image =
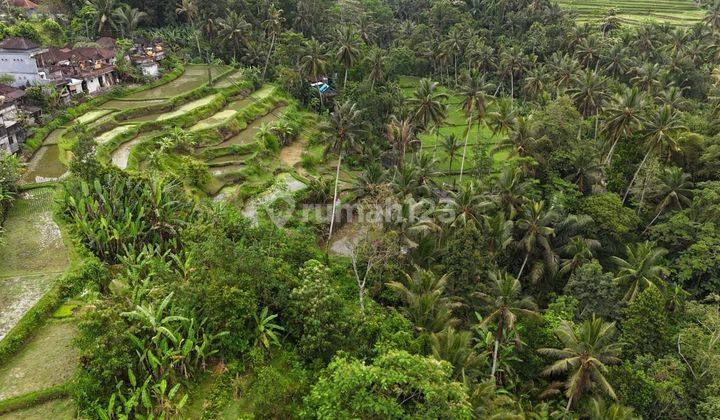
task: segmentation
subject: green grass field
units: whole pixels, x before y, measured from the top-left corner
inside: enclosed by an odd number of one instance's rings
[[[636,24],[648,21],[662,22],[680,26],[688,26],[699,22],[703,19],[704,13],[693,0],[658,0],[654,1],[646,0],[558,0],[559,4],[566,9],[577,12],[579,22],[594,22],[603,18],[610,9],[616,9],[618,18],[623,22],[629,24]]]
[[[450,90],[444,90],[449,95],[448,104],[448,113],[444,124],[440,127],[439,135],[435,134],[434,130],[421,133],[417,136],[421,142],[423,151],[433,155],[438,159],[440,169],[444,171],[451,171],[456,172],[460,170],[461,163],[462,147],[456,151],[451,165],[449,154],[441,146],[444,136],[454,135],[460,144],[464,145],[467,127],[467,119],[461,107],[462,99],[460,95]],[[499,134],[495,136],[487,126],[481,125],[478,132],[478,126],[474,124],[470,129],[465,166],[466,171],[474,167],[479,153],[485,148],[488,153],[492,154],[494,146],[500,138]],[[411,77],[402,77],[399,82],[405,98],[411,97],[419,82],[417,78]],[[496,166],[500,165],[508,159],[508,154],[504,152],[498,152],[491,155]]]

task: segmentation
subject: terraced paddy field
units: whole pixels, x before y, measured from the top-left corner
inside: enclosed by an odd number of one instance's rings
[[[239,82],[243,80],[244,72],[243,70],[238,70],[223,78],[216,83],[216,87],[220,88],[224,88],[232,86],[235,83]]]
[[[658,0],[654,1],[644,0],[561,0],[557,1],[563,8],[577,12],[578,20],[582,22],[594,22],[603,18],[609,9],[616,9],[618,18],[622,21],[629,24],[636,24],[648,21],[662,22],[680,26],[688,26],[700,22],[704,16],[704,11],[692,0]]]
[[[187,65],[183,74],[175,80],[160,86],[148,90],[135,93],[124,98],[127,100],[169,99],[169,98],[187,93],[207,83],[208,81],[207,65]],[[212,66],[211,71],[212,78],[214,79],[227,72],[231,68],[228,66]]]
[[[250,98],[242,98],[228,103],[225,107],[215,114],[205,119],[200,121],[191,127],[189,131],[197,131],[209,128],[226,123],[237,114],[237,112],[250,105],[254,100]]]
[[[46,138],[43,144],[48,145],[53,144],[57,144],[58,142],[68,130],[68,128],[60,128],[53,130]]]
[[[131,100],[117,99],[106,102],[101,108],[103,109],[118,110],[125,110],[132,109],[149,106],[161,104],[167,101],[163,99],[152,100],[154,99],[146,100]]]
[[[60,229],[53,219],[54,188],[42,188],[25,192],[13,205],[3,226],[4,230],[3,242],[0,246],[0,317],[0,339],[4,336],[18,321],[51,287],[55,278],[63,272],[69,263],[67,250]]]
[[[21,180],[23,183],[42,182],[56,180],[67,172],[66,167],[60,162],[59,158],[60,150],[57,144],[52,144],[40,147],[28,164],[27,169]]]
[[[270,124],[278,120],[286,106],[287,105],[282,105],[275,108],[266,114],[254,120],[248,124],[246,128],[230,138],[217,145],[213,146],[213,148],[220,148],[235,145],[247,144],[253,141],[258,130],[263,124]]]
[[[75,404],[68,398],[48,401],[32,407],[11,412],[0,416],[0,420],[28,420],[43,419],[66,420],[77,419]]]
[[[73,123],[83,124],[87,124],[92,122],[112,112],[112,110],[104,109],[100,109],[96,110],[90,111],[75,119]]]
[[[30,341],[24,346],[20,352],[0,364],[0,401],[6,399],[64,384],[70,380],[73,375],[78,362],[78,353],[72,343],[77,333],[76,327],[71,320],[49,320],[46,324],[37,330]]]
[[[127,124],[129,125],[123,125],[116,127],[111,130],[104,133],[100,135],[95,139],[98,144],[102,144],[112,140],[119,136],[128,132],[135,128],[133,125]]]
[[[138,144],[142,142],[155,136],[161,134],[158,132],[151,132],[147,133],[143,133],[139,135],[133,139],[129,141],[124,143],[119,147],[111,154],[111,158],[112,164],[116,166],[121,169],[126,169],[128,164],[128,160],[131,152],[134,147]]]
[[[439,135],[427,131],[418,135],[423,151],[432,155],[439,161],[439,169],[450,172],[459,172],[461,164],[462,146],[465,140],[467,125],[467,119],[461,107],[462,99],[459,94],[449,90],[444,90],[449,96],[447,117],[444,123],[440,128]],[[494,135],[490,129],[483,125],[478,128],[477,124],[473,124],[470,128],[466,158],[464,169],[468,170],[474,167],[483,149],[489,154],[500,139],[500,135]],[[412,77],[401,77],[400,82],[401,89],[406,97],[410,97],[419,84],[419,79]],[[455,136],[461,147],[456,151],[451,163],[450,155],[442,147],[443,138],[450,135]],[[494,165],[498,167],[508,160],[508,152],[498,152],[491,155]]]
[[[150,114],[134,119],[128,120],[128,122],[139,122],[158,121],[162,121],[181,116],[203,106],[210,104],[213,100],[217,99],[219,95],[215,94],[216,95],[210,95],[188,103],[172,111],[163,113],[154,114]]]

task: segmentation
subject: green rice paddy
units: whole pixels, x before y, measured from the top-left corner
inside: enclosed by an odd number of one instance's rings
[[[658,0],[654,1],[646,0],[558,0],[561,6],[577,13],[579,21],[593,22],[602,19],[611,8],[617,11],[616,16],[623,22],[629,24],[636,24],[648,21],[662,22],[680,26],[688,26],[699,22],[703,19],[704,13],[693,0]]]
[[[125,97],[128,100],[168,99],[169,98],[185,94],[195,89],[200,87],[208,82],[208,74],[206,65],[187,65],[183,74],[176,79],[170,82],[148,90],[139,92]],[[211,69],[211,77],[214,79],[230,70],[229,66],[213,66]]]
[[[439,168],[443,171],[456,172],[460,170],[462,153],[468,127],[467,119],[461,107],[462,99],[460,95],[455,92],[446,89],[445,93],[449,94],[447,117],[436,134],[434,130],[423,132],[418,135],[423,152],[433,155],[439,162]],[[492,150],[496,143],[500,140],[500,136],[493,134],[487,126],[472,124],[469,132],[466,159],[464,167],[466,171],[473,168],[483,148],[487,154],[492,154],[493,161],[496,167],[508,160],[508,154],[504,152],[497,152],[493,154]],[[399,82],[405,97],[411,97],[419,82],[418,78],[408,77],[402,77]],[[442,148],[442,144],[444,136],[454,135],[461,147],[456,151],[451,163],[450,154]]]
[[[128,121],[131,122],[164,121],[173,118],[181,116],[203,106],[210,104],[214,100],[218,98],[219,94],[213,94],[188,103],[172,111],[163,113],[151,114],[130,120]]]
[[[0,365],[0,400],[6,399],[64,384],[71,379],[78,361],[78,353],[72,343],[77,333],[74,324],[68,321],[54,320],[49,320],[44,326],[37,330],[30,341],[24,345],[21,351]]]

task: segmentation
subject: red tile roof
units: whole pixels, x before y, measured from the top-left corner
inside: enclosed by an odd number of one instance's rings
[[[0,48],[10,50],[29,50],[34,49],[39,47],[38,45],[24,38],[18,37],[10,37],[0,42]]]
[[[18,7],[26,9],[35,9],[39,6],[37,4],[29,0],[9,0],[9,2],[10,6],[14,7]]]

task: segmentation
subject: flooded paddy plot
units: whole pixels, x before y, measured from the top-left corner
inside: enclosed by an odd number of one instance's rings
[[[27,170],[20,181],[27,183],[54,181],[63,176],[67,171],[66,167],[60,162],[59,157],[60,152],[57,144],[51,144],[39,148],[28,165]]]
[[[23,347],[21,351],[5,361],[0,366],[0,400],[14,397],[36,391],[64,384],[72,378],[79,356],[72,343],[77,334],[77,330],[72,322],[66,321],[51,320],[37,330],[30,341]]]

